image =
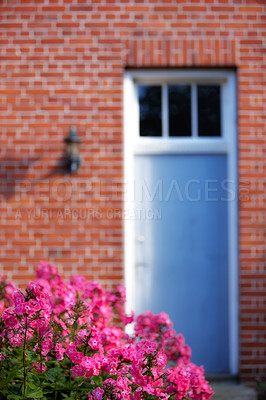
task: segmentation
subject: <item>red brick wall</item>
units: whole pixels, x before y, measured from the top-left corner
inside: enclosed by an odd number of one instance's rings
[[[55,262],[66,275],[77,273],[102,281],[106,286],[123,282],[123,222],[121,217],[123,181],[123,75],[126,67],[237,67],[238,85],[238,111],[240,204],[240,374],[243,381],[266,376],[266,345],[265,312],[266,304],[265,251],[265,200],[263,196],[263,180],[265,176],[265,121],[262,116],[265,111],[265,2],[261,0],[210,0],[200,1],[152,0],[148,1],[112,0],[36,0],[3,0],[0,5],[0,128],[1,135],[0,158],[1,191],[0,216],[0,269],[7,276],[23,284],[32,276],[39,259]],[[81,147],[83,164],[75,177],[64,174],[64,139],[71,125],[76,125],[83,142]]]

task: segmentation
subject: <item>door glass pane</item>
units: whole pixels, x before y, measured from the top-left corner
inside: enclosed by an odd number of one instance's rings
[[[168,88],[169,117],[169,136],[175,137],[180,136],[191,136],[191,89],[189,85],[169,85]]]
[[[221,128],[220,97],[220,86],[216,85],[200,85],[197,87],[198,95],[198,135],[201,136],[214,137],[221,136]]]
[[[138,87],[138,91],[140,114],[140,136],[157,137],[162,136],[162,128],[161,105],[161,86],[156,86],[140,85]]]

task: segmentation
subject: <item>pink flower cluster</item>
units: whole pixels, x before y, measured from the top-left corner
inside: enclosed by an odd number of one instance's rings
[[[27,344],[27,349],[32,349],[38,356],[38,362],[32,363],[32,368],[41,374],[52,366],[61,367],[64,374],[68,374],[71,380],[76,381],[80,387],[89,381],[91,389],[85,395],[90,400],[98,400],[129,399],[133,400],[152,399],[173,399],[210,400],[213,393],[205,379],[203,367],[198,367],[190,362],[191,351],[181,334],[177,335],[169,318],[164,312],[157,315],[147,312],[137,317],[135,323],[135,333],[131,337],[124,332],[125,325],[133,322],[135,316],[125,314],[124,306],[126,299],[124,287],[118,287],[116,291],[104,291],[99,283],[89,282],[79,276],[73,277],[66,283],[55,267],[45,262],[41,262],[37,270],[37,279],[29,284],[24,293],[15,289],[14,285],[2,282],[0,297],[0,363],[4,361],[14,349]]]

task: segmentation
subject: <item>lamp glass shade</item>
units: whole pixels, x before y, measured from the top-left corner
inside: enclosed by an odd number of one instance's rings
[[[66,142],[66,152],[69,158],[75,157],[79,155],[80,147],[80,142]]]
[[[82,140],[77,134],[76,129],[75,127],[71,127],[69,133],[69,134],[64,140],[64,141],[66,145],[66,152],[68,160],[69,167],[70,169],[70,173],[76,172],[80,166],[81,164],[81,159],[79,154],[80,150],[80,144]]]

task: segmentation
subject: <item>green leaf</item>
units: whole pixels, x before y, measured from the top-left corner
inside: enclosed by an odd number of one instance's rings
[[[64,398],[64,400],[74,400],[74,397],[73,396],[69,396],[63,393],[61,393]]]
[[[76,330],[78,328],[78,324],[76,320],[75,320],[73,324],[73,328]]]
[[[21,400],[21,396],[20,395],[10,394],[7,396],[7,400]]]
[[[48,388],[43,388],[43,394],[45,395],[58,392],[60,391],[54,387],[50,386],[48,390]],[[50,397],[49,398],[50,400]]]
[[[10,372],[7,378],[1,380],[0,383],[0,389],[4,389],[3,388],[8,385],[8,383],[9,383],[13,381],[15,376],[16,376],[16,371],[12,371],[14,372]]]
[[[46,372],[46,376],[49,381],[54,382],[55,382],[58,376],[61,372],[61,369],[59,367],[55,367],[50,369]]]
[[[59,339],[61,341],[62,341],[69,337],[73,336],[72,332],[71,334],[69,334]]]
[[[28,384],[28,386],[31,390],[35,390],[38,389],[38,385],[37,387],[36,384],[32,382],[28,381],[27,386]]]
[[[40,387],[36,387],[33,389],[30,388],[28,384],[27,390],[26,397],[32,399],[38,399],[43,397],[43,393],[41,388]]]
[[[25,352],[29,358],[28,357],[27,361],[33,361],[37,360],[37,355],[34,351],[26,350]]]

